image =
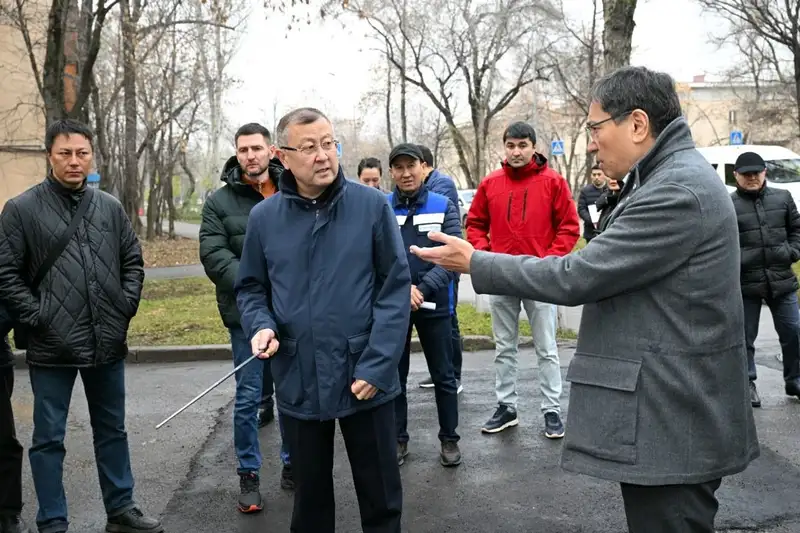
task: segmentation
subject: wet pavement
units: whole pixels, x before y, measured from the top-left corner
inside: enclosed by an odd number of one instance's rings
[[[421,355],[413,356],[410,380],[410,455],[402,469],[404,485],[404,531],[412,533],[455,532],[625,533],[626,529],[617,485],[565,472],[559,468],[560,441],[550,441],[543,436],[534,358],[530,350],[522,351],[519,382],[521,426],[493,436],[483,436],[478,429],[494,409],[492,352],[465,353],[464,391],[460,396],[460,427],[463,465],[451,470],[439,466],[436,413],[432,392],[415,386],[427,374]],[[128,427],[136,485],[136,498],[147,512],[161,515],[168,533],[250,533],[287,532],[291,515],[292,495],[279,488],[278,429],[274,423],[262,430],[262,490],[268,506],[264,513],[244,517],[234,509],[239,488],[232,439],[232,408],[233,380],[229,380],[159,431],[154,426],[226,372],[231,366],[217,361],[192,364],[128,365]],[[745,473],[726,479],[718,494],[721,504],[717,523],[720,531],[765,531],[783,533],[800,531],[800,455],[800,402],[784,397],[780,372],[760,364],[759,379],[764,407],[755,412],[763,454]],[[91,435],[82,387],[77,383],[66,439],[65,486],[70,507],[71,531],[100,533],[105,523],[91,446]],[[335,472],[338,532],[360,532],[357,506],[343,444],[337,437]],[[30,444],[31,398],[26,371],[17,371],[18,385],[14,402],[23,444]],[[32,521],[36,506],[27,461],[25,461],[25,517]],[[561,350],[562,371],[566,370],[573,350],[566,344]],[[759,362],[773,366],[774,356],[766,347],[759,354]],[[563,408],[567,419],[569,384],[564,382]]]

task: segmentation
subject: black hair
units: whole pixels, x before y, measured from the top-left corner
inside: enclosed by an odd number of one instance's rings
[[[382,170],[381,161],[374,157],[366,157],[361,160],[358,165],[357,170],[357,175],[360,177],[364,169],[369,168],[374,168],[378,169],[380,175],[382,176]]]
[[[238,144],[238,137],[245,135],[252,135],[259,134],[263,136],[267,142],[271,142],[271,135],[268,129],[260,124],[256,123],[249,123],[240,127],[235,134],[234,140],[234,144]]]
[[[328,117],[318,109],[309,107],[303,107],[291,111],[282,117],[278,123],[276,135],[280,145],[286,143],[286,131],[288,127],[293,124],[304,125],[311,124],[321,119],[323,119],[330,123]]]
[[[600,165],[599,163],[595,163],[592,167],[591,169],[592,171],[597,170],[602,170]]]
[[[416,145],[419,149],[423,157],[423,160],[429,167],[434,168],[434,159],[432,151],[426,146],[421,144]]]
[[[592,89],[591,99],[599,104],[601,108],[619,122],[636,109],[644,111],[649,118],[652,137],[656,137],[673,121],[682,115],[679,97],[675,88],[675,81],[671,76],[665,73],[650,70],[644,67],[627,66],[618,69],[601,78]]]
[[[536,145],[536,134],[534,128],[530,125],[524,122],[519,121],[511,124],[507,127],[503,134],[503,142],[510,138],[515,139],[529,139],[532,144]]]
[[[70,135],[75,134],[80,135],[87,139],[93,150],[93,134],[91,129],[85,124],[73,119],[60,119],[54,121],[47,127],[45,137],[45,146],[47,153],[50,153],[55,140],[59,135]]]

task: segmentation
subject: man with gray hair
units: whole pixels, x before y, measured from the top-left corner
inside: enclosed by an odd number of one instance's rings
[[[296,493],[291,528],[292,533],[334,533],[336,513],[332,478],[335,424],[337,418],[349,457],[365,533],[397,533],[401,532],[402,486],[396,455],[395,398],[401,393],[398,366],[405,344],[411,310],[411,279],[406,252],[395,215],[382,192],[346,180],[337,157],[337,142],[329,119],[315,108],[300,108],[283,117],[277,127],[278,155],[286,169],[280,176],[279,193],[262,201],[250,212],[235,289],[242,325],[254,353],[271,361],[277,403],[292,460]]]
[[[742,296],[739,287],[739,242],[736,213],[723,183],[695,147],[671,77],[640,67],[624,67],[602,78],[593,89],[586,128],[591,140],[589,147],[609,180],[626,178],[620,200],[589,246],[563,257],[513,256],[477,251],[464,241],[439,234],[430,236],[447,246],[412,250],[423,258],[462,273],[470,272],[476,292],[513,295],[570,306],[584,305],[576,352],[566,377],[573,384],[561,466],[567,470],[620,482],[629,528],[631,533],[713,533],[718,504],[715,494],[723,477],[741,472],[760,454],[748,389]]]

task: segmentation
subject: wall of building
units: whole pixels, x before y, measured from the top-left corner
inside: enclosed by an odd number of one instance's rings
[[[12,26],[0,25],[0,75],[0,208],[9,199],[44,178],[46,170],[46,160],[43,147],[43,138],[45,123],[41,105],[41,100],[31,66],[29,55],[19,30]],[[24,5],[32,42],[44,44],[44,31],[48,16],[46,7],[41,0],[27,0]],[[41,65],[43,58],[43,48],[35,49],[36,62]]]

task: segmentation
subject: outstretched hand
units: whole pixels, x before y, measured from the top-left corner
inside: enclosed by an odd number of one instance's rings
[[[445,234],[440,232],[430,232],[427,237],[433,241],[443,243],[443,246],[429,247],[422,248],[415,246],[410,247],[411,252],[425,261],[433,263],[451,271],[468,274],[470,270],[470,261],[475,250],[471,244],[463,239]]]

